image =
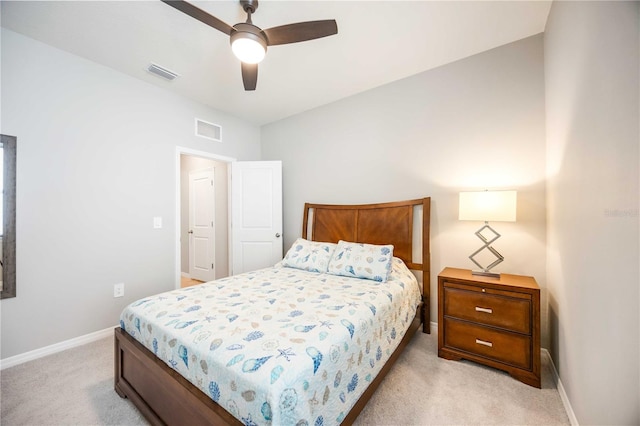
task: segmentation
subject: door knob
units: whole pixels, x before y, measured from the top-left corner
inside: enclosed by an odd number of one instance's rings
[[[193,234],[193,230],[189,230],[188,232],[189,234]]]
[[[276,238],[278,238],[282,235],[279,233],[277,233],[275,234]]]

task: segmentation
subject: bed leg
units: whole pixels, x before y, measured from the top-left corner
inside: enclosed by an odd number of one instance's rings
[[[429,302],[428,298],[423,302],[422,315],[422,322],[423,326],[422,328],[422,332],[426,334],[431,334],[430,325],[430,315]]]

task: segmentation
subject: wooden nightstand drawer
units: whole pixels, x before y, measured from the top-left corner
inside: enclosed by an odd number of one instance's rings
[[[459,285],[454,288],[445,282],[444,286],[445,310],[444,315],[474,322],[493,326],[525,334],[531,334],[531,304],[529,298],[519,298],[503,295],[482,293],[479,287],[470,287],[466,289]]]
[[[515,333],[501,331],[453,319],[445,319],[445,346],[499,361],[518,368],[531,369],[531,341],[530,337]]]

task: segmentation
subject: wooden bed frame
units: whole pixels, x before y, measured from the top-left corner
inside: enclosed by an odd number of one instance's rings
[[[418,308],[413,321],[396,350],[345,418],[342,424],[349,425],[353,423],[422,323],[423,333],[430,333],[430,197],[407,201],[361,205],[345,205],[305,204],[302,235],[306,239],[310,231],[311,241],[336,242],[340,240],[374,244],[394,244],[394,256],[401,258],[410,269],[419,270],[423,275],[423,301]],[[118,327],[115,331],[114,349],[115,391],[123,398],[129,398],[150,423],[157,425],[241,425],[242,423],[129,335]],[[414,209],[422,205],[421,240],[422,263],[413,262],[414,251],[413,247]]]

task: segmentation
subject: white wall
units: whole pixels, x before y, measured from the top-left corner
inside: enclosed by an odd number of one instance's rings
[[[315,109],[263,127],[262,132],[263,159],[283,160],[285,249],[301,234],[303,202],[328,203],[366,203],[432,197],[432,260],[431,295],[432,321],[437,321],[437,274],[446,266],[469,268],[475,267],[467,257],[481,244],[474,233],[483,223],[458,221],[458,191],[473,189],[518,189],[518,221],[514,223],[495,223],[495,228],[504,236],[494,245],[507,259],[496,269],[505,272],[534,276],[545,289],[545,145],[543,57],[542,35],[538,35]],[[543,346],[547,341],[545,308],[547,295],[543,290]]]
[[[215,279],[223,278],[229,276],[229,257],[228,250],[229,246],[228,233],[229,228],[228,211],[229,207],[228,198],[228,163],[190,155],[181,155],[181,272],[189,274],[189,173],[193,171],[210,168],[214,170],[214,189],[215,193],[214,210],[215,225],[214,229],[215,239],[214,247],[215,259]]]
[[[257,127],[164,90],[2,28],[2,112],[1,133],[18,136],[17,173],[17,297],[1,301],[1,357],[5,358],[117,325],[122,307],[138,298],[174,288],[176,265],[176,145],[244,160],[260,159],[260,135]],[[221,124],[224,130],[224,142],[216,143],[194,136],[194,117]],[[113,284],[125,282],[125,297],[113,299]],[[163,228],[155,231],[151,225],[153,216],[163,216]]]
[[[556,2],[552,6],[545,33],[545,56],[548,186],[548,275],[551,340],[551,353],[578,422],[582,424],[640,424],[639,276],[639,157],[640,153],[639,108],[640,19],[638,2]]]

